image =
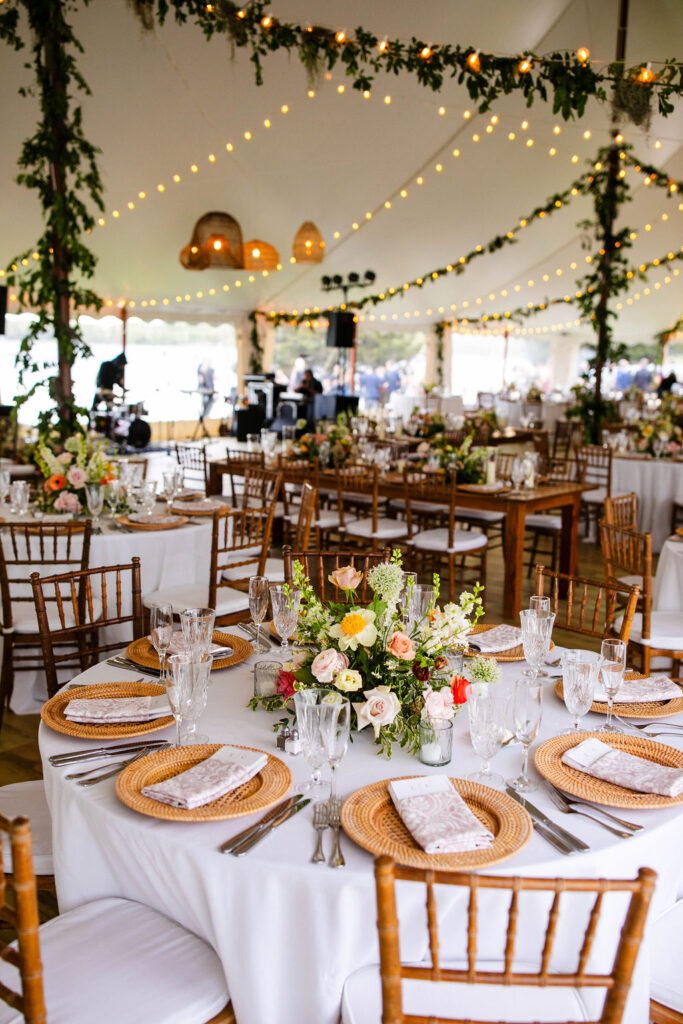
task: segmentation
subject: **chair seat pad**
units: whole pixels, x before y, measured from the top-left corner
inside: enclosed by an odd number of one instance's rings
[[[168,603],[172,604],[174,615],[187,608],[207,607],[209,594],[208,584],[189,584],[157,590],[147,595],[142,599],[145,607],[160,603]],[[218,587],[216,598],[216,616],[219,617],[248,609],[249,603],[247,594],[228,587]],[[239,578],[243,578],[243,572]]]
[[[52,838],[52,829],[51,818],[42,780],[32,780],[4,786],[0,788],[0,813],[10,819],[20,816],[29,818],[31,825],[34,870],[37,875],[53,875]],[[3,865],[6,872],[11,870],[12,862],[9,838],[3,831],[2,838],[2,847]]]
[[[535,513],[526,516],[525,521],[525,528],[532,530],[543,530],[555,532],[561,532],[562,526],[562,516],[555,514],[545,514]]]
[[[420,501],[410,501],[411,512],[414,514],[432,515],[437,516],[448,512],[449,505],[432,502]],[[403,499],[391,499],[391,507],[400,510],[404,510],[408,503]]]
[[[284,562],[284,558],[269,557],[266,561],[263,573],[268,579],[270,583],[285,583]]]
[[[642,638],[642,614],[638,611],[634,616],[629,639],[645,646],[667,650],[683,650],[683,613],[675,611],[652,611],[651,617],[649,638]],[[620,632],[623,616],[619,616],[615,621],[614,625],[615,631]]]
[[[39,929],[47,1019],[52,1024],[134,1024],[205,1024],[228,1003],[228,991],[220,960],[208,944],[167,917],[139,903],[118,898],[108,898],[83,905],[55,918]],[[0,1024],[23,1024],[23,1015],[1,1003]],[[0,967],[0,979],[18,991],[17,970],[4,962]]]
[[[488,542],[486,536],[478,531],[455,530],[453,534],[453,541],[452,546],[448,547],[448,530],[444,528],[421,531],[407,542],[408,544],[421,550],[438,551],[446,551],[450,553],[460,553],[478,550],[485,547]]]
[[[455,1014],[460,1020],[499,1021],[504,1011],[506,1022],[542,1021],[546,1022],[587,1021],[592,1019],[578,990],[570,987],[549,988],[515,987],[514,993],[499,985],[471,985],[447,982],[435,983],[410,979],[402,981],[403,1001],[403,1012],[407,1014],[421,1014],[427,1017],[452,1018]],[[341,1024],[380,1024],[382,1016],[381,982],[379,968],[373,965],[359,969],[346,980],[342,995]],[[466,968],[466,962],[445,960],[440,963],[443,968]],[[493,970],[501,969],[501,963],[486,964],[479,960],[480,966]],[[518,964],[518,969],[529,969],[529,965]]]
[[[489,510],[477,509],[471,508],[455,507],[455,516],[459,519],[478,521],[489,523],[501,523],[505,518],[505,513]]]
[[[339,511],[327,510],[322,510],[312,523],[313,528],[326,529],[333,529],[339,527],[340,523]]]
[[[605,487],[598,487],[596,488],[581,494],[582,502],[590,504],[603,504],[605,499],[607,496],[607,491]]]
[[[619,577],[619,582],[625,585],[632,586],[636,585],[640,587],[642,593],[643,585],[643,577],[639,575],[627,575],[629,576]]]
[[[343,492],[343,500],[345,505],[349,504],[354,505],[372,506],[373,502],[373,495],[371,494],[359,492]],[[388,499],[379,495],[378,500],[378,506],[382,506],[386,504]]]
[[[683,933],[683,899],[656,920],[650,931],[651,998],[671,1009],[683,1014],[683,948],[679,939]]]
[[[18,634],[34,634],[39,632],[36,610],[32,602],[15,602],[12,605],[13,631]],[[51,601],[46,601],[46,607],[50,629],[57,630],[62,628],[59,614],[55,603]],[[64,604],[64,615],[66,628],[72,627],[75,623],[71,605]],[[102,605],[99,599],[93,597],[93,620],[95,621],[100,618],[102,611]]]
[[[365,519],[346,521],[344,529],[347,535],[367,538],[372,537],[380,539],[393,539],[405,537],[407,533],[407,524],[399,520],[381,517],[377,518],[377,526],[374,531],[372,517]]]

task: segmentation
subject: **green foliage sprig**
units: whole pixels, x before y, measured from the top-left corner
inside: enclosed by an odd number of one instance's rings
[[[249,369],[252,374],[257,374],[263,372],[263,360],[264,352],[259,336],[256,311],[252,311],[249,315],[249,319],[252,325],[250,333]]]

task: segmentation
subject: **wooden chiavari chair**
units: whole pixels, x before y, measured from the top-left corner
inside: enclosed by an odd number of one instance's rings
[[[532,431],[532,443],[534,451],[541,459],[543,466],[547,465],[550,456],[549,439],[549,435],[547,431],[536,429]]]
[[[183,469],[185,485],[206,493],[208,482],[208,468],[205,447],[188,443],[186,444],[174,442],[174,449],[178,465]]]
[[[380,513],[387,501],[379,496],[379,477],[377,467],[367,468],[337,468],[337,487],[340,518],[340,529],[346,538],[373,548],[381,544],[395,543],[406,538],[410,532],[410,526],[406,521]],[[368,514],[361,518],[349,519],[343,512],[348,504],[357,504],[360,496],[366,496],[371,498],[368,508]]]
[[[597,523],[603,516],[604,502],[606,498],[611,496],[612,460],[613,454],[612,449],[606,445],[584,445],[576,450],[576,457],[584,468],[583,477],[585,483],[593,485],[593,489],[582,494],[581,505],[584,514],[587,534],[590,535],[591,523]]]
[[[73,522],[57,525],[8,524],[0,535],[0,594],[2,602],[3,655],[0,682],[0,728],[4,710],[9,704],[12,695],[15,670],[43,670],[43,663],[40,651],[40,631],[29,577],[33,570],[52,572],[86,568],[88,564],[92,524],[88,518],[84,524]],[[51,603],[49,611],[51,618],[53,609]]]
[[[263,469],[265,465],[265,457],[263,452],[248,452],[243,450],[227,449],[225,455],[227,466],[226,474],[228,475],[230,484],[230,491],[232,506],[236,508],[241,506],[241,496],[243,489],[243,480],[246,468],[256,468]]]
[[[317,489],[305,481],[302,486],[299,503],[297,507],[297,519],[293,545],[295,550],[302,551],[308,551],[313,524],[317,508]],[[271,583],[285,583],[285,571],[284,558],[268,557],[265,563],[263,575],[267,576]]]
[[[531,546],[525,550],[529,551],[528,576],[530,577],[537,563],[539,551],[539,541],[543,538],[550,539],[550,563],[553,569],[558,569],[563,516],[555,511],[527,514],[525,521],[525,529],[531,533],[532,541]],[[548,483],[583,482],[584,464],[575,458],[552,458],[547,459],[545,478]]]
[[[0,833],[8,837],[12,853],[12,870],[0,884],[0,919],[5,930],[17,935],[16,944],[0,943],[0,1001],[19,1013],[27,1024],[84,1024],[140,1020],[140,1006],[150,1007],[148,1018],[158,1024],[177,1019],[178,1006],[193,1006],[184,1019],[185,1024],[235,1024],[221,962],[207,943],[162,914],[138,902],[112,896],[68,911],[41,926],[39,922],[29,820],[24,817],[9,819],[0,814]],[[0,1020],[16,1022],[16,1013],[7,1016],[0,1009]]]
[[[245,468],[243,490],[240,501],[241,508],[259,508],[266,507],[277,502],[282,487],[283,475],[282,471],[276,471],[258,467],[250,467]]]
[[[547,579],[552,610],[556,615],[554,627],[601,640],[612,635],[628,643],[640,589],[636,586],[628,586],[612,580],[597,580],[556,572],[540,564],[536,569],[536,594],[543,596]],[[618,598],[623,598],[625,607],[618,626],[616,624]],[[566,589],[566,597],[560,598],[560,586]]]
[[[367,573],[374,565],[390,562],[391,553],[389,548],[382,551],[366,552],[343,550],[306,551],[296,550],[287,545],[283,549],[286,582],[293,582],[293,563],[298,561],[309,578],[314,589],[322,601],[333,601],[342,603],[369,602],[372,598],[372,592],[367,582]],[[351,566],[363,575],[363,579],[350,598],[328,578],[337,568]]]
[[[683,611],[652,611],[653,580],[652,575],[652,547],[650,534],[640,534],[628,529],[621,529],[600,521],[600,535],[606,576],[622,584],[640,585],[641,594],[639,605],[641,610],[634,614],[630,635],[630,644],[640,655],[643,672],[649,676],[651,659],[656,658],[671,658],[673,662],[672,675],[679,676],[683,657]]]
[[[650,928],[649,937],[651,971],[650,1006],[649,1019],[652,1024],[683,1024],[683,978],[681,974],[680,947],[680,936],[683,932],[683,900],[679,900],[676,904],[658,918]]]
[[[552,449],[552,454],[554,458],[562,457],[567,458],[572,455],[574,447],[580,443],[583,431],[582,423],[578,420],[558,420],[555,425]]]
[[[49,696],[53,696],[59,688],[58,673],[60,666],[71,665],[75,659],[81,672],[97,663],[103,654],[120,649],[124,644],[142,636],[144,632],[140,577],[140,558],[133,557],[130,563],[85,569],[49,576],[31,573],[31,580]],[[130,640],[123,639],[121,627],[130,627]],[[104,636],[104,631],[116,628],[116,639],[111,640],[112,632]],[[64,653],[58,653],[65,646],[72,648]]]
[[[633,492],[628,494],[605,498],[604,508],[604,520],[608,525],[629,530],[638,531],[638,495]]]
[[[486,1018],[503,1023],[505,1001],[512,998],[529,1013],[529,1024],[561,1020],[573,1024],[590,1019],[593,1024],[621,1024],[657,875],[652,869],[641,868],[633,880],[505,877],[400,867],[384,856],[375,860],[380,955],[379,980],[375,969],[365,967],[347,979],[342,1000],[342,1024],[359,1024],[378,1019],[376,1003],[381,985],[382,1024],[482,1024]],[[430,959],[417,964],[401,962],[396,881],[417,883],[426,888],[426,914]],[[448,959],[441,953],[436,886],[460,886],[467,901],[464,953],[459,959]],[[541,904],[550,903],[543,941],[531,962],[521,962],[516,954],[528,915],[536,919]],[[495,944],[502,952],[490,957],[479,948],[490,946],[487,935],[492,926],[485,909],[498,893],[508,897],[504,940]],[[593,965],[604,931],[604,918],[608,905],[621,924],[615,927],[615,954],[606,951],[598,960],[602,972]],[[556,953],[565,920],[571,919],[574,934],[570,968],[564,950]],[[610,900],[610,894],[629,894],[625,913]],[[425,1013],[406,1012],[404,1001],[416,1009],[426,1004]],[[592,1009],[604,989],[602,1008]],[[553,957],[564,965],[557,970],[553,965]],[[585,997],[592,1002],[588,1018]],[[588,917],[584,928],[576,922]],[[487,986],[501,986],[498,994]],[[482,1003],[489,1011],[483,1016]]]

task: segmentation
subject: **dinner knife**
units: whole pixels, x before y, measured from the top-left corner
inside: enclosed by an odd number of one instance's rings
[[[577,837],[573,835],[560,826],[532,804],[510,786],[506,784],[506,790],[511,797],[519,802],[530,815],[534,821],[538,822],[554,834],[566,844],[572,848],[577,852],[585,852],[591,848]]]
[[[90,787],[117,775],[126,767],[151,752],[148,748],[142,748],[129,758],[121,762],[116,763],[114,767],[103,773],[89,778],[82,779],[75,784],[82,787]]]
[[[235,847],[250,838],[272,821],[291,808],[294,804],[299,802],[303,798],[303,794],[296,794],[276,805],[272,808],[258,821],[234,836],[219,847],[219,852],[223,853],[230,852]]]
[[[153,668],[143,667],[137,664],[131,660],[123,656],[117,656],[108,660],[108,664],[131,671],[141,672],[147,675],[157,677],[161,675],[161,671]]]
[[[562,854],[569,855],[577,852],[563,842],[548,829],[538,821],[533,821],[533,829]]]
[[[49,756],[50,764],[57,767],[77,762],[108,756],[113,756],[122,753],[131,753],[143,747],[162,747],[167,744],[167,740],[150,740],[146,741],[131,741],[118,745],[106,747],[87,748],[87,749]]]
[[[274,830],[305,807],[311,802],[310,797],[292,805],[292,806],[278,817],[274,818],[271,822],[267,823],[265,827],[255,835],[244,841],[236,847],[231,850],[232,854],[238,857],[244,855]]]

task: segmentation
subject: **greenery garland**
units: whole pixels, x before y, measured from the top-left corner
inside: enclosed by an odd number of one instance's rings
[[[252,374],[258,374],[263,372],[263,360],[264,352],[259,335],[257,321],[257,311],[251,311],[248,317],[252,325],[250,333],[249,369]]]
[[[654,340],[661,346],[680,330],[683,329],[683,315],[676,322],[669,327],[655,335]]]

